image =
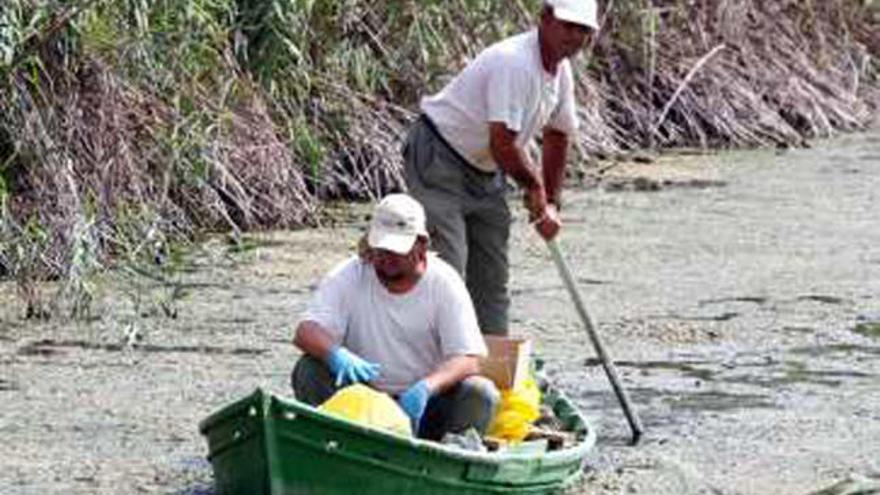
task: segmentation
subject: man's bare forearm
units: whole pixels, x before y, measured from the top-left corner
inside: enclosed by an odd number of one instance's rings
[[[544,181],[544,185],[547,201],[559,207],[560,196],[565,169],[569,144],[569,136],[564,132],[552,128],[548,128],[543,131],[542,165]]]
[[[543,187],[543,182],[534,165],[524,150],[515,144],[517,133],[508,129],[503,123],[492,122],[490,126],[490,148],[494,161],[524,189],[531,190]]]
[[[313,321],[307,320],[300,323],[297,327],[293,341],[294,345],[306,353],[314,357],[321,359],[325,359],[334,345],[333,341],[329,334],[321,325]]]
[[[544,213],[547,203],[545,189],[541,175],[532,162],[525,150],[517,146],[515,142],[517,134],[509,129],[502,123],[492,122],[490,126],[490,146],[494,161],[526,191],[526,205],[532,219],[540,218]]]
[[[453,386],[465,378],[479,372],[479,358],[475,356],[465,355],[452,357],[443,363],[434,371],[425,378],[429,389],[434,394],[442,392]]]

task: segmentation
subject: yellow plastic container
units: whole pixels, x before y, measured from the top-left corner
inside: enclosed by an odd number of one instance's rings
[[[331,413],[357,423],[387,430],[405,436],[412,436],[410,419],[390,396],[362,384],[354,384],[337,391],[333,396],[321,405],[318,409],[325,412]]]

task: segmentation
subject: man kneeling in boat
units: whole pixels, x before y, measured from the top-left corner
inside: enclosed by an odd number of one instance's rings
[[[479,330],[473,305],[463,281],[452,267],[428,250],[429,237],[425,227],[425,212],[417,201],[405,194],[390,194],[376,206],[366,239],[366,250],[335,267],[322,281],[296,329],[294,344],[305,353],[292,371],[292,385],[297,399],[312,405],[323,403],[339,388],[360,381],[394,396],[411,421],[419,437],[438,440],[447,432],[460,433],[472,427],[482,434],[488,426],[500,401],[500,394],[490,379],[478,375],[478,359],[488,351]]]

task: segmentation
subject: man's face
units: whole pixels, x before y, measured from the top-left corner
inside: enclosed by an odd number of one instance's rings
[[[570,58],[579,52],[587,43],[591,36],[592,29],[579,24],[557,19],[553,16],[548,14],[544,16],[543,24],[543,28],[545,35],[545,39],[549,45],[552,52],[557,59]]]
[[[369,261],[373,266],[378,277],[385,282],[394,282],[409,278],[417,273],[420,260],[418,252],[418,242],[409,253],[401,254],[382,249],[372,248],[369,254]]]

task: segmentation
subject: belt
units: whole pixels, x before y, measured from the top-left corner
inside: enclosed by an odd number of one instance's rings
[[[436,138],[460,161],[463,166],[467,167],[468,171],[476,174],[487,179],[494,178],[499,175],[500,170],[491,172],[480,169],[473,165],[450,144],[440,132],[432,120],[424,113],[420,115],[420,119]]]

